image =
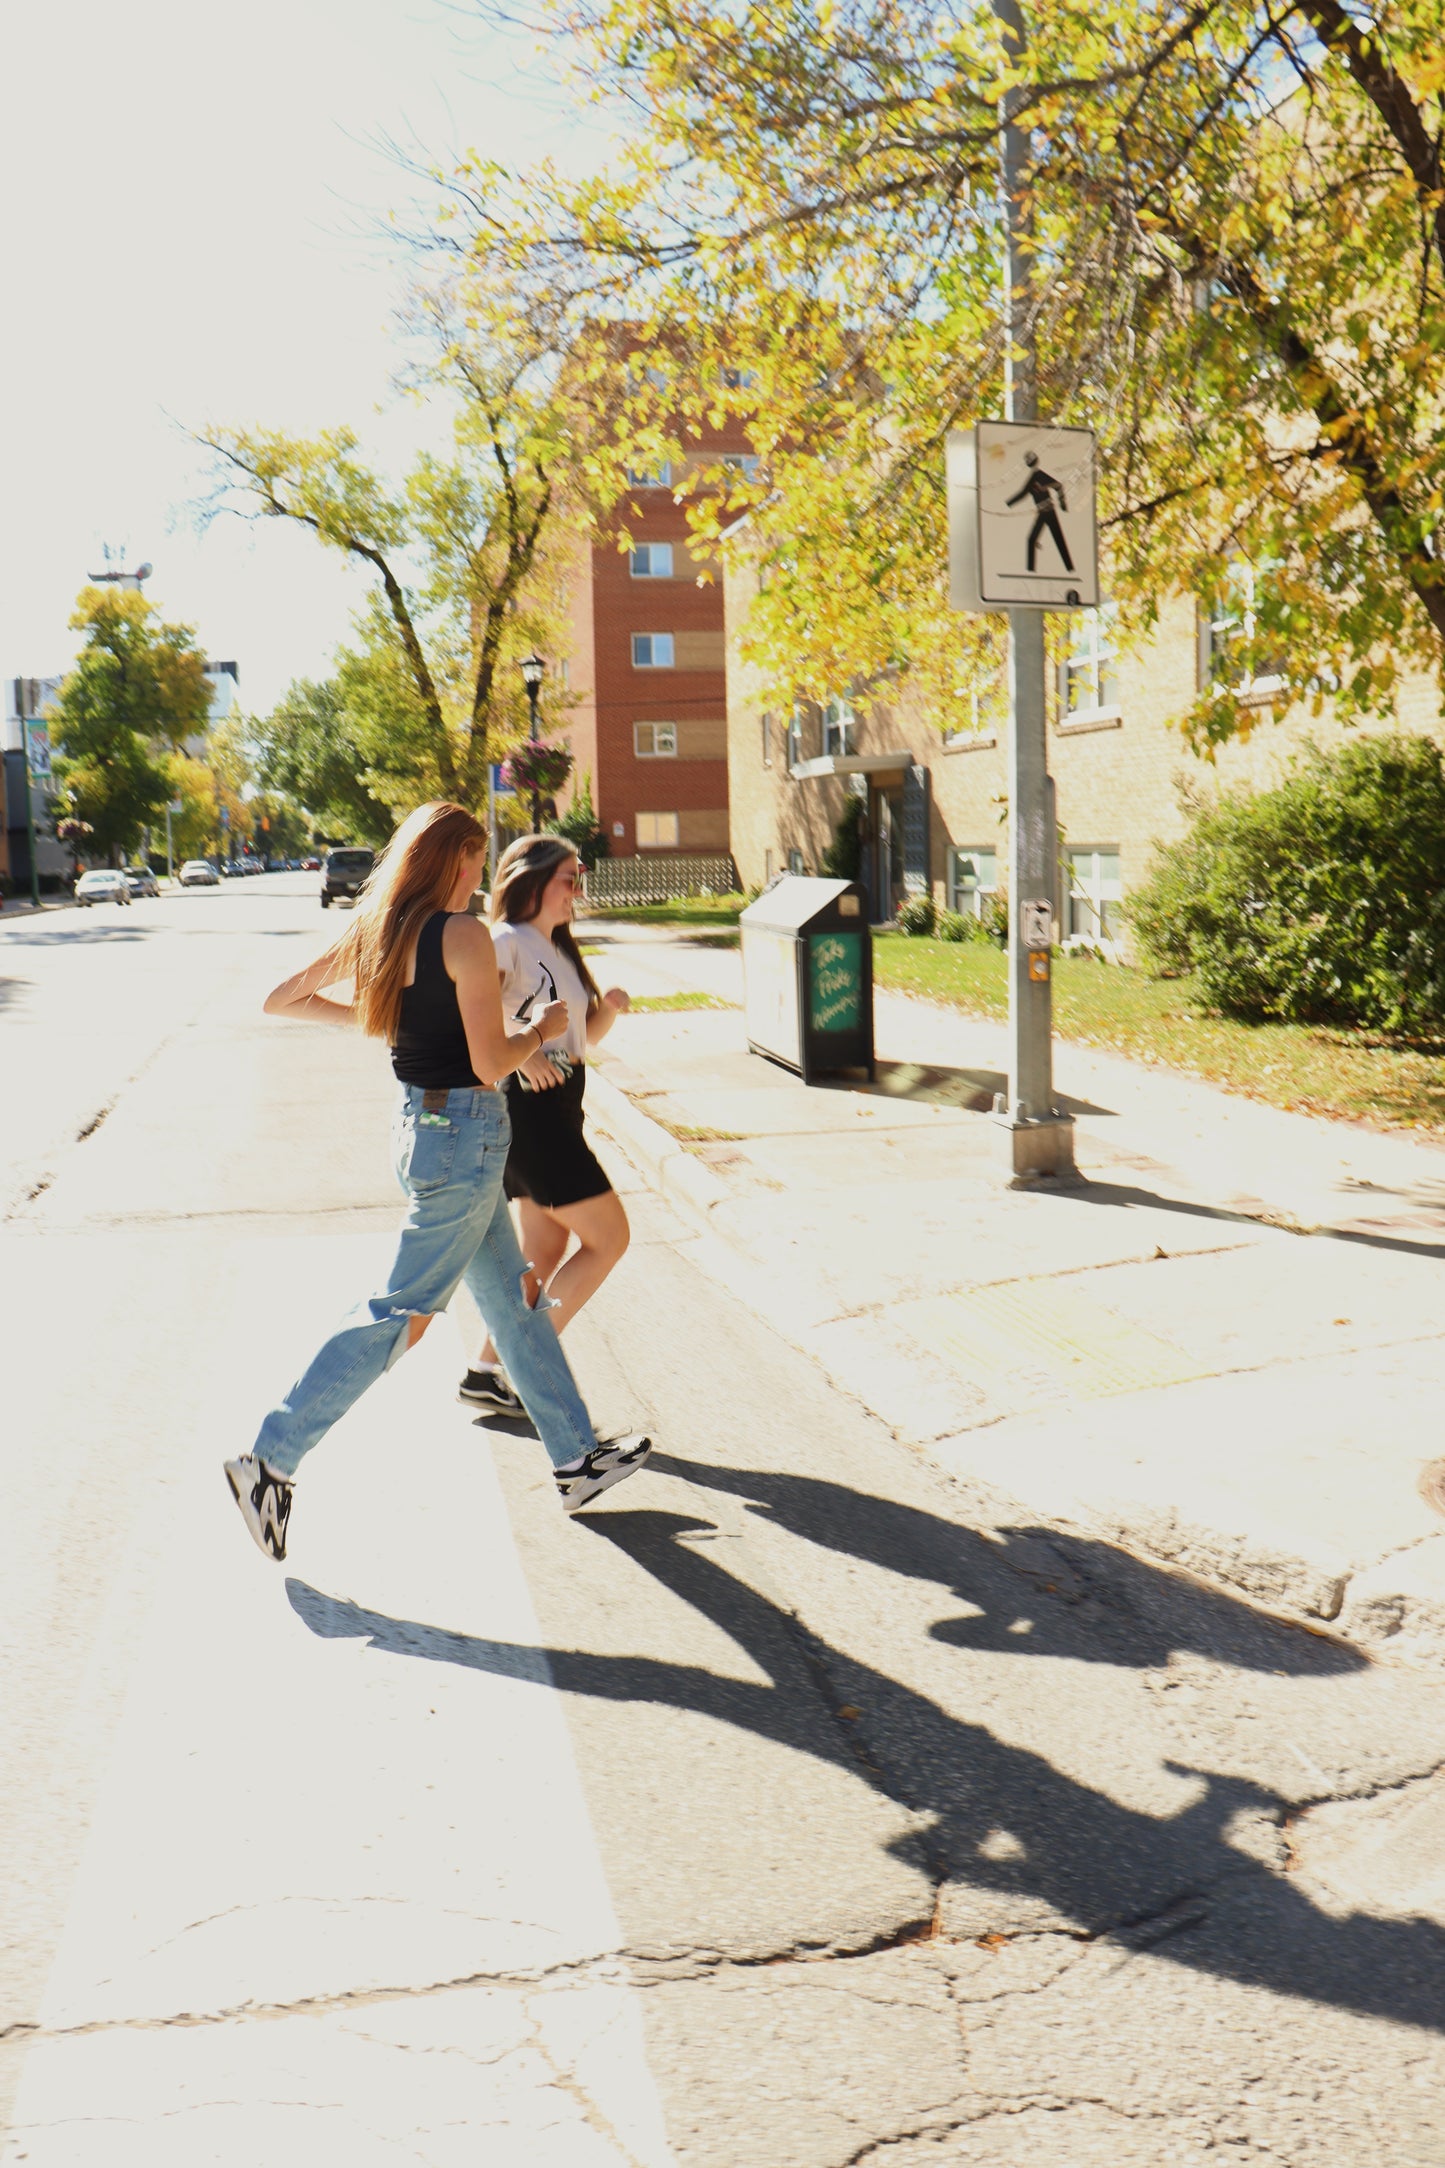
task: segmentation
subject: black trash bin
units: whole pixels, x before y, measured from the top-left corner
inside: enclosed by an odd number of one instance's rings
[[[749,1049],[795,1069],[807,1083],[820,1075],[855,1069],[875,1075],[871,936],[861,885],[843,880],[788,875],[739,915]]]

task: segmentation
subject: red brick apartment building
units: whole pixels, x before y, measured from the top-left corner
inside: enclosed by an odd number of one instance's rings
[[[583,544],[570,585],[567,683],[573,702],[566,727],[579,779],[590,773],[593,803],[613,856],[727,852],[730,847],[724,599],[720,568],[690,542],[686,513],[673,494],[683,468],[664,465],[653,474],[635,476],[619,522],[633,542],[630,551],[619,550],[615,536]],[[703,457],[741,462],[748,454],[708,443]]]

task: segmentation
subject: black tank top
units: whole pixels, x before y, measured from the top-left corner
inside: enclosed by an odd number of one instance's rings
[[[414,982],[403,990],[397,1038],[391,1049],[394,1072],[400,1081],[433,1089],[474,1086],[480,1083],[472,1068],[454,982],[443,963],[442,941],[450,913],[438,911],[427,920],[418,939]]]

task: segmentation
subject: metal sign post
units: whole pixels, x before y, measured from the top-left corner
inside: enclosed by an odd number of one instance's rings
[[[1094,446],[1092,432],[1040,427],[1037,412],[1029,195],[1031,154],[1029,134],[1013,117],[1024,90],[1005,95],[1002,176],[1006,223],[1006,417],[949,437],[948,484],[951,601],[964,610],[1007,609],[1009,623],[1010,747],[1009,835],[1009,1091],[995,1103],[1013,1183],[1074,1176],[1073,1121],[1054,1103],[1051,969],[1057,849],[1051,782],[1047,772],[1044,610],[1098,605]],[[1011,60],[1021,59],[1026,39],[1018,0],[993,0]]]

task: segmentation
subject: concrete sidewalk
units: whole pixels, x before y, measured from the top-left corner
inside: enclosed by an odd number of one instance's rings
[[[1380,1653],[1445,1664],[1445,1523],[1428,1502],[1445,1368],[1438,1267],[1445,1254],[1445,1154],[1429,1144],[1272,1110],[1180,1076],[1064,1047],[1058,1073],[1077,1121],[1081,1185],[1050,1194],[1004,1190],[990,1105],[1001,1080],[1002,1030],[920,1001],[880,996],[878,1085],[813,1087],[746,1051],[740,1013],[723,1008],[634,1015],[604,1049],[589,1102],[593,1117],[703,1229],[706,1267],[970,1491],[978,1510],[1082,1531],[1191,1572]],[[697,986],[722,1002],[741,994],[737,955],[608,926],[596,965],[641,996]]]

